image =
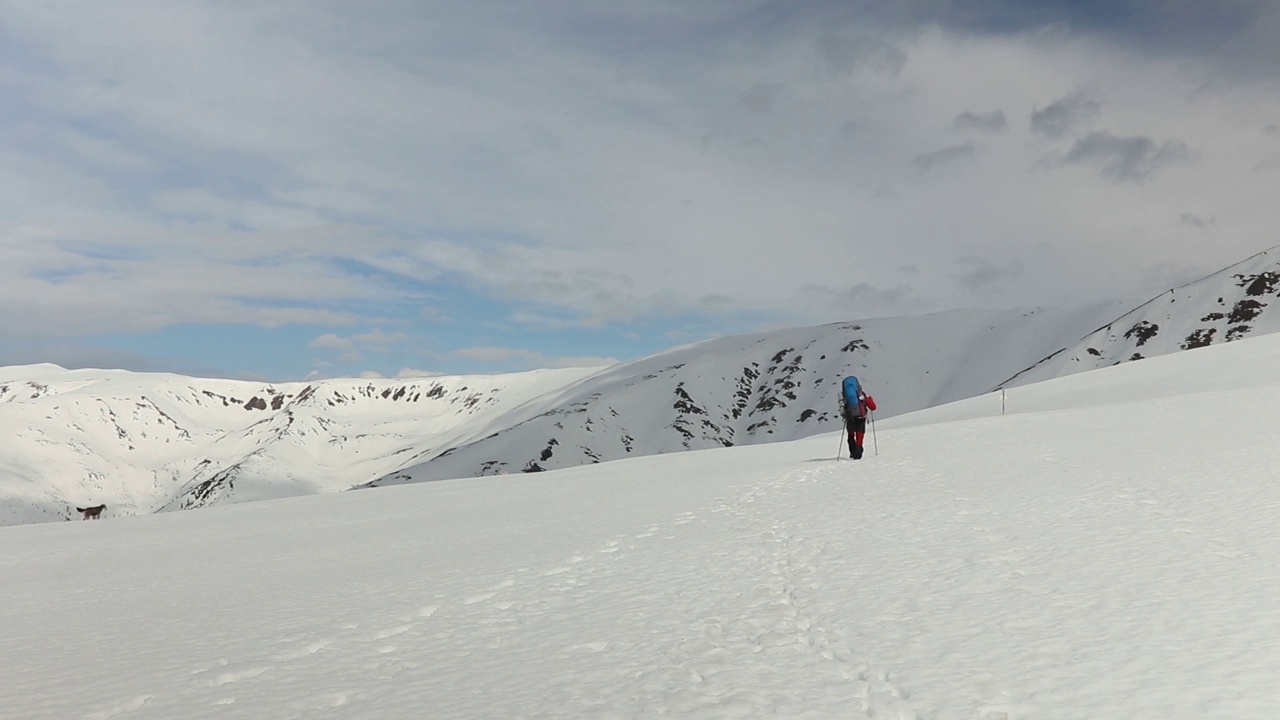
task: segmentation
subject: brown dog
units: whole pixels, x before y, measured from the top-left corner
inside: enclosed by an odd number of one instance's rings
[[[99,519],[102,512],[106,506],[105,504],[89,507],[77,507],[76,509],[81,512],[83,516],[83,520],[95,519]]]

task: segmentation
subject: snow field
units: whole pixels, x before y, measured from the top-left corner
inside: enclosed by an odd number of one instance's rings
[[[1056,406],[997,416],[985,405],[941,408],[881,424],[878,456],[836,462],[834,434],[788,443],[644,458],[549,473],[441,482],[108,521],[13,527],[0,530],[0,686],[6,689],[5,711],[22,718],[859,718],[1021,720],[1274,717],[1280,707],[1280,488],[1274,480],[1280,452],[1269,436],[1280,415],[1280,385],[1244,372],[1280,351],[1280,342],[1260,339],[1122,366],[1124,397],[1111,393],[1112,371],[1075,375],[1043,390]],[[1212,372],[1216,385],[1170,390]]]

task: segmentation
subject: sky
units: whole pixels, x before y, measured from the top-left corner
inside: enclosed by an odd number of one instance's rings
[[[762,329],[979,307],[1059,306],[1108,299],[1142,300],[1280,243],[1280,203],[1280,8],[1265,0],[1041,2],[787,0],[466,2],[289,0],[277,2],[0,2],[0,300],[0,365],[42,362],[276,381],[318,377],[488,373],[613,363],[692,341]]]
[[[651,456],[543,473],[445,481],[132,517],[103,512],[103,519],[0,528],[0,677],[6,712],[26,720],[373,718],[689,718],[912,718],[940,720],[1193,720],[1272,717],[1279,702],[1280,493],[1274,428],[1280,420],[1280,335],[1273,334],[1107,368],[1009,390],[1006,411],[992,394],[883,420],[860,461],[836,460],[837,432],[791,442]],[[1186,437],[1189,416],[1196,418],[1195,441],[1171,450],[1170,437]]]

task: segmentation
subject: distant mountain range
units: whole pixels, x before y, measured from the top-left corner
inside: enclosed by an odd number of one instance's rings
[[[848,373],[862,377],[885,417],[1076,372],[1280,330],[1280,311],[1270,311],[1280,293],[1280,250],[1273,249],[1139,305],[1113,302],[1063,309],[953,311],[926,316],[882,318],[721,338],[670,350],[611,367],[401,380],[339,380],[270,384],[105,370],[67,370],[51,365],[0,368],[0,423],[8,438],[0,452],[0,525],[71,519],[77,505],[108,504],[103,517],[183,509],[392,484],[503,473],[533,472],[645,455],[796,439],[839,429],[835,386]]]

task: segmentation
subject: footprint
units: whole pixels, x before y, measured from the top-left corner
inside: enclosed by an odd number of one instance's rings
[[[374,634],[372,638],[374,640],[382,640],[402,634],[406,632],[410,629],[410,625],[403,625],[393,628],[385,629]]]
[[[602,652],[609,648],[611,644],[607,641],[598,641],[578,644],[570,647],[569,650],[583,650],[595,653]]]
[[[297,660],[315,654],[332,643],[331,639],[318,639],[302,646],[296,649],[284,652],[272,657],[273,660],[284,661]]]
[[[210,682],[214,687],[220,687],[227,684],[237,682],[255,677],[267,672],[270,668],[267,666],[250,666],[237,670],[233,670],[220,673]]]
[[[561,567],[554,568],[545,572],[543,576],[551,576],[569,572],[572,568],[571,566],[579,564],[587,560],[587,556],[580,554],[574,554],[565,560],[566,565]]]
[[[142,695],[120,702],[113,706],[96,713],[86,716],[87,720],[106,720],[118,715],[135,711],[141,708],[155,696],[151,695]]]

